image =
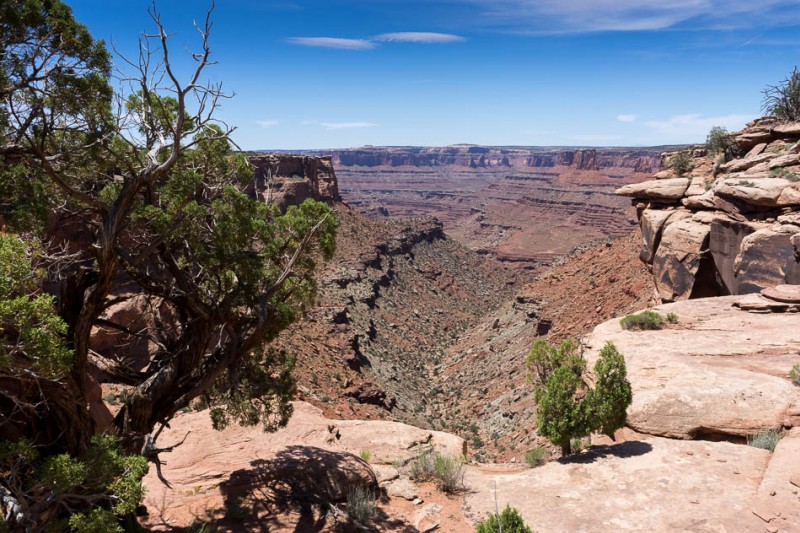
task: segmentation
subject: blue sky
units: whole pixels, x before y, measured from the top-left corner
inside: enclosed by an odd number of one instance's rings
[[[311,149],[379,145],[445,145],[452,144],[629,146],[701,142],[714,124],[736,129],[760,114],[761,89],[786,77],[800,59],[800,0],[663,0],[657,3],[638,0],[326,0],[217,0],[211,42],[217,65],[208,71],[209,80],[220,81],[236,96],[225,102],[218,116],[238,128],[233,137],[244,149]],[[154,28],[147,14],[147,0],[66,0],[95,36],[106,39],[127,55],[135,53],[138,33]],[[176,65],[187,70],[198,41],[191,20],[202,18],[209,3],[203,0],[161,0],[158,6],[168,30],[174,33],[172,44]]]

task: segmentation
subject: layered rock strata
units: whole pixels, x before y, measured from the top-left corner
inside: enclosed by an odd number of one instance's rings
[[[442,221],[447,233],[470,248],[521,269],[531,269],[551,262],[571,249],[594,239],[627,234],[637,221],[623,199],[612,194],[618,186],[645,180],[658,166],[663,148],[596,148],[500,147],[458,145],[438,148],[404,147],[376,147],[320,152],[330,156],[337,169],[343,198],[352,206],[372,217],[435,216]]]
[[[659,297],[665,302],[698,297],[753,293],[774,285],[800,283],[800,124],[781,124],[767,117],[753,122],[734,136],[738,149],[744,155],[727,161],[700,148],[692,150],[693,166],[684,176],[665,169],[655,174],[652,180],[624,186],[616,191],[618,195],[633,197],[643,238],[641,259],[651,265]],[[675,154],[665,154],[666,165]]]

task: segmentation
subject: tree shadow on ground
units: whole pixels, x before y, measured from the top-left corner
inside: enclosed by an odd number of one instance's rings
[[[610,445],[601,445],[593,446],[576,454],[558,459],[558,462],[564,464],[587,464],[595,462],[598,458],[602,458],[610,456],[621,458],[640,456],[650,452],[653,448],[651,444],[641,441],[628,441],[626,442]]]
[[[262,459],[251,461],[251,468],[234,471],[227,480],[220,484],[228,517],[237,514],[245,531],[269,531],[278,527],[282,529],[293,528],[295,532],[392,530],[404,533],[415,531],[409,524],[388,515],[379,507],[370,521],[369,528],[362,528],[349,521],[343,511],[348,492],[358,486],[370,489],[380,503],[388,503],[387,494],[379,492],[375,476],[368,464],[353,454],[326,450],[309,446],[289,446],[268,460]]]

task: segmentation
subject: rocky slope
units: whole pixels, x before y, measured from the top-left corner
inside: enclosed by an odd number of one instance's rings
[[[371,216],[398,216],[433,215],[442,221],[446,232],[470,248],[492,256],[520,268],[529,268],[548,263],[577,246],[593,239],[627,234],[635,223],[633,212],[622,199],[615,197],[613,190],[623,184],[640,182],[660,165],[661,148],[621,149],[506,148],[460,145],[441,148],[390,147],[357,149],[326,152],[336,166],[343,198],[351,205]]]
[[[466,439],[471,456],[480,461],[522,459],[526,450],[540,442],[535,433],[535,408],[525,366],[525,358],[533,342],[541,335],[556,343],[567,337],[577,338],[591,331],[598,322],[646,307],[653,293],[651,278],[645,267],[636,258],[639,236],[631,234],[623,238],[596,244],[578,252],[542,273],[537,280],[520,288],[513,298],[485,316],[479,323],[460,335],[456,343],[445,352],[433,383],[440,393],[433,410],[441,421],[436,427],[459,434]]]
[[[782,283],[800,283],[800,123],[784,125],[766,117],[753,122],[735,136],[738,149],[745,155],[726,161],[701,149],[693,149],[693,168],[681,177],[669,170],[658,172],[651,181],[623,186],[616,193],[634,199],[643,238],[641,259],[651,266],[658,291],[663,302],[697,297],[750,293]]]
[[[390,417],[425,427],[432,425],[430,405],[439,393],[430,385],[444,353],[456,340],[459,334],[475,324],[489,311],[511,297],[517,276],[445,236],[440,222],[429,218],[373,221],[340,203],[335,209],[340,224],[335,258],[320,271],[318,301],[305,318],[283,333],[276,344],[298,356],[297,373],[302,397],[320,405],[329,416],[349,418]]]

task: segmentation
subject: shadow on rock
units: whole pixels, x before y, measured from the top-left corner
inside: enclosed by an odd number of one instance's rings
[[[224,497],[228,519],[244,506],[249,516],[238,517],[249,531],[269,531],[271,526],[294,527],[295,532],[342,531],[357,531],[372,530],[352,526],[336,505],[347,500],[348,493],[359,487],[368,489],[385,503],[385,495],[379,494],[377,480],[370,466],[360,458],[350,453],[329,451],[320,448],[305,446],[289,446],[270,460],[259,459],[251,462],[251,468],[234,471],[228,480],[221,483],[220,489]],[[370,522],[378,530],[410,531],[402,521],[390,519],[381,509],[377,509]],[[290,509],[298,519],[291,526],[287,521],[287,513]]]
[[[600,445],[594,446],[577,454],[572,455],[558,459],[558,462],[565,464],[587,464],[595,462],[598,458],[602,458],[610,456],[621,458],[640,456],[650,452],[653,448],[651,444],[641,441],[629,441],[611,445]]]

